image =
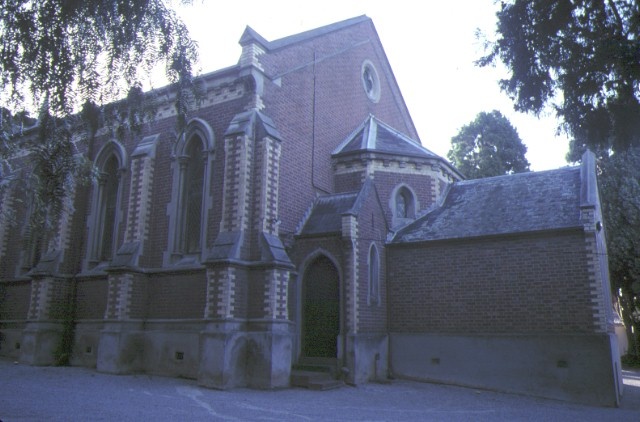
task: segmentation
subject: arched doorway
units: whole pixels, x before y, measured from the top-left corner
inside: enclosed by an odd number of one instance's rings
[[[302,303],[302,357],[307,358],[337,358],[337,343],[340,330],[340,306],[339,273],[332,261],[322,254],[312,262],[305,270],[303,280]]]

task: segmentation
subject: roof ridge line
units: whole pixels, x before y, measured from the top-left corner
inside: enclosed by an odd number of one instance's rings
[[[267,40],[254,29],[249,26],[246,27],[244,32],[241,37],[240,42],[241,45],[250,43],[252,38],[262,46],[268,50],[272,51],[289,46],[293,44],[303,42],[333,32],[364,22],[371,19],[365,14],[310,29],[296,34],[290,35],[270,41]]]

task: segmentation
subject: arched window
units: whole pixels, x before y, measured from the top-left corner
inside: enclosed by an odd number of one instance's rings
[[[116,214],[119,185],[119,176],[118,172],[119,164],[115,155],[111,155],[106,161],[99,177],[100,188],[102,191],[102,200],[100,204],[99,224],[100,230],[99,236],[100,240],[99,245],[99,249],[96,255],[99,261],[111,261],[114,251],[114,245],[116,221]]]
[[[191,254],[200,252],[201,246],[202,208],[203,203],[204,169],[203,145],[201,139],[198,135],[194,135],[188,142],[186,149],[186,156],[182,157],[181,164],[184,168],[183,171],[185,175],[181,214],[182,218],[181,248],[184,253]]]
[[[401,189],[396,196],[396,216],[400,218],[408,218],[408,209],[410,205],[410,200],[409,195],[406,189]]]
[[[26,216],[22,232],[23,245],[18,275],[22,275],[30,270],[38,264],[42,255],[46,251],[43,251],[45,242],[44,239],[44,226],[43,222],[34,220],[35,205],[35,194],[32,193],[27,201]]]
[[[213,160],[213,131],[207,123],[200,119],[193,119],[187,126],[185,133],[180,138],[176,144],[174,152],[173,177],[173,185],[171,201],[169,208],[169,231],[168,248],[164,257],[164,265],[196,263],[201,259],[205,250],[208,211],[211,205],[211,199],[207,193],[210,189],[209,183]]]
[[[91,210],[88,220],[89,235],[86,267],[91,268],[101,263],[106,263],[112,260],[117,249],[117,236],[119,224],[121,217],[121,208],[122,177],[126,155],[124,148],[119,143],[112,141],[103,146],[97,156],[95,163],[98,173],[93,192]]]
[[[380,262],[378,250],[375,244],[372,244],[370,248],[368,260],[368,305],[380,304]]]
[[[415,218],[415,202],[413,193],[405,186],[403,186],[396,190],[394,205],[394,217],[400,219]]]

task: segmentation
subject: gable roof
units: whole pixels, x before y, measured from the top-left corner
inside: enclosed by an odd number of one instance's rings
[[[365,14],[357,17],[352,18],[314,29],[272,41],[268,41],[249,26],[247,26],[239,41],[241,45],[249,44],[254,41],[258,43],[267,50],[271,51],[290,46],[293,44],[306,41],[316,37],[322,36],[335,31],[370,20]]]
[[[382,122],[372,115],[369,115],[361,125],[357,128],[333,151],[332,155],[337,156],[346,155],[352,153],[358,153],[367,151],[397,155],[421,157],[426,158],[441,158],[437,155],[425,148],[419,143]]]
[[[350,212],[358,196],[358,192],[345,193],[330,195],[317,198],[310,214],[301,231],[300,235],[310,235],[328,233],[337,233],[342,231],[342,215]]]
[[[569,167],[556,170],[526,173],[458,182],[452,185],[441,207],[438,208],[402,229],[395,236],[392,243],[416,242],[449,239],[454,239],[579,227],[583,227],[580,221],[581,193],[581,167]]]
[[[359,191],[334,194],[323,196],[317,198],[311,212],[303,226],[300,235],[312,235],[338,233],[342,232],[342,216],[347,214],[358,215],[366,199],[374,188],[372,180],[367,180]]]

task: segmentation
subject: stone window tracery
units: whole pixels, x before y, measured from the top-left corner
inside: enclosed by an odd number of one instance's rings
[[[123,147],[118,143],[113,141],[106,144],[98,154],[95,163],[98,172],[98,176],[94,184],[92,204],[88,221],[89,237],[88,242],[87,267],[91,268],[101,263],[106,263],[112,260],[118,246],[117,241],[117,235],[120,221],[122,217],[121,205],[122,177],[125,170],[126,154]]]
[[[200,262],[206,249],[205,244],[206,239],[208,211],[210,207],[210,200],[209,196],[211,173],[213,162],[213,132],[207,123],[200,119],[194,119],[188,124],[184,134],[177,143],[174,152],[174,174],[171,205],[169,207],[169,239],[168,250],[165,256],[165,264],[183,264]]]

